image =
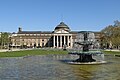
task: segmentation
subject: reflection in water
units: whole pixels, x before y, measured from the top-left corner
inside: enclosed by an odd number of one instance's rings
[[[108,62],[107,64],[95,65],[71,65],[64,62],[63,61],[71,60],[77,58],[77,56],[63,55],[41,55],[39,56],[30,56],[26,57],[12,58],[0,58],[0,80],[119,80],[120,78],[119,76],[120,72],[120,59],[119,57],[115,57],[111,55],[109,56],[105,56],[106,61]]]

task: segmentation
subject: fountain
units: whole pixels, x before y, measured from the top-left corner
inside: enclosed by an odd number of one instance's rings
[[[74,49],[68,53],[70,54],[79,56],[79,58],[75,60],[69,62],[67,63],[76,64],[97,64],[106,63],[106,61],[104,61],[104,55],[99,49],[99,45],[98,41],[95,40],[95,36],[93,32],[86,31],[82,31],[77,34],[77,39],[74,43]],[[93,56],[98,56],[96,57],[97,58],[94,57],[93,59]],[[98,60],[97,57],[99,58]]]

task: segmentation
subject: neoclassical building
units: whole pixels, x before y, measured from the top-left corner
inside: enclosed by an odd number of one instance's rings
[[[55,27],[54,31],[25,31],[21,29],[23,28],[19,28],[17,33],[13,33],[11,37],[11,46],[13,47],[17,47],[18,49],[18,47],[33,48],[47,47],[52,48],[63,48],[65,46],[68,48],[72,48],[73,46],[74,41],[75,43],[77,33],[79,32],[77,31],[71,31],[71,30],[64,22],[60,22],[60,24]],[[94,32],[95,34],[96,39],[100,40],[99,39],[99,32]]]

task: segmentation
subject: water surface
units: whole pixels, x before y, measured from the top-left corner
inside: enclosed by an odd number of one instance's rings
[[[120,57],[115,57],[112,55],[107,55],[106,54],[105,59],[108,63],[107,64],[95,65],[71,65],[66,63],[65,61],[75,58],[68,55],[41,55],[39,56],[31,56],[25,57],[7,58],[0,58],[0,80],[120,80],[120,75],[119,77],[120,71]]]

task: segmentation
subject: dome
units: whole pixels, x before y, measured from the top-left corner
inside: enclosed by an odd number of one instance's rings
[[[60,23],[60,24],[55,27],[55,31],[58,30],[64,30],[69,32],[70,30],[70,28],[63,22]]]

